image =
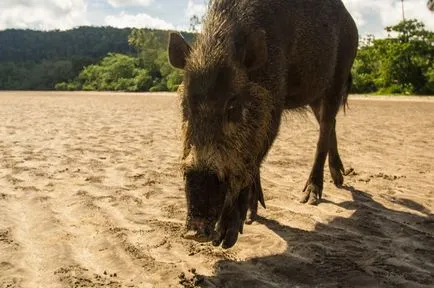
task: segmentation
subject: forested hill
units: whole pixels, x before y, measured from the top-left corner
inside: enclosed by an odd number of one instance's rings
[[[80,27],[72,30],[46,32],[26,30],[12,30],[0,31],[0,90],[90,90],[113,91],[175,91],[182,80],[182,72],[168,64],[167,47],[168,31],[144,29],[120,29],[109,27]],[[424,24],[416,19],[407,19],[384,29],[391,34],[385,38],[376,39],[370,36],[361,38],[358,52],[352,68],[353,82],[351,93],[405,94],[434,95],[434,32],[426,28]],[[195,34],[182,32],[183,36],[190,43],[194,42]]]
[[[110,27],[81,27],[75,29],[64,31],[46,31],[48,32],[29,30],[15,30],[15,29],[0,31],[0,62],[16,62],[50,60],[65,59],[69,59],[75,57],[81,57],[98,58],[103,56],[110,52],[130,53],[131,49],[128,43],[128,36],[132,29],[118,29]]]
[[[64,31],[41,31],[12,29],[0,31],[0,90],[42,90],[53,89],[57,83],[70,81],[77,77],[84,67],[98,62],[109,53],[119,53],[133,56],[138,53],[128,42],[128,38],[133,29],[128,28],[122,29],[110,27],[81,27]],[[162,50],[167,44],[168,31],[141,29],[147,31],[153,31]],[[187,39],[191,40],[194,34],[184,33]]]

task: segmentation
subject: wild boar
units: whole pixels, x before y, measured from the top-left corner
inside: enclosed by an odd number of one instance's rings
[[[317,204],[322,197],[324,165],[327,155],[332,178],[336,186],[342,185],[344,168],[338,152],[335,125],[335,118],[341,106],[345,107],[352,79],[351,70],[358,48],[358,30],[354,21],[341,0],[214,0],[209,8],[201,32],[193,45],[189,45],[178,32],[170,33],[168,49],[169,61],[172,66],[184,70],[183,86],[180,90],[183,119],[184,147],[183,164],[187,194],[194,192],[189,199],[197,199],[187,207],[191,211],[197,205],[204,205],[201,214],[211,207],[215,208],[197,228],[213,231],[213,244],[228,248],[234,245],[242,228],[246,207],[250,206],[251,212],[256,213],[254,206],[262,195],[260,180],[260,166],[278,134],[283,111],[301,109],[309,105],[320,125],[315,158],[300,201],[304,203]],[[209,199],[206,205],[197,200],[201,198]],[[214,189],[204,183],[215,183]],[[186,222],[195,223],[193,216]],[[194,173],[190,171],[208,171],[205,173]],[[211,198],[210,193],[220,196]]]

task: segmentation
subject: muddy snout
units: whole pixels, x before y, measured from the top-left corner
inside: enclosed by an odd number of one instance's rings
[[[207,242],[212,240],[215,235],[214,229],[224,202],[225,192],[216,174],[209,170],[202,170],[193,169],[185,172],[185,189],[187,204],[187,218],[186,225],[187,231],[184,235],[185,238],[201,242]]]

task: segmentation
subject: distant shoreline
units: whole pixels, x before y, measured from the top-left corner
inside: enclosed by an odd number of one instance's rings
[[[402,95],[374,95],[354,94],[350,94],[349,97],[350,100],[368,100],[373,101],[371,100],[386,101],[398,101],[405,102],[409,101],[422,102],[434,102],[434,96],[424,96],[416,95],[412,96]]]

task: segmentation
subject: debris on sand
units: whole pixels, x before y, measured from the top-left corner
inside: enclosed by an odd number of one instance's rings
[[[190,269],[187,271],[193,275],[191,277],[187,277],[184,272],[181,272],[178,277],[180,279],[179,282],[182,286],[187,288],[200,287],[197,285],[199,285],[204,282],[204,277],[196,273],[196,269],[194,268]]]

